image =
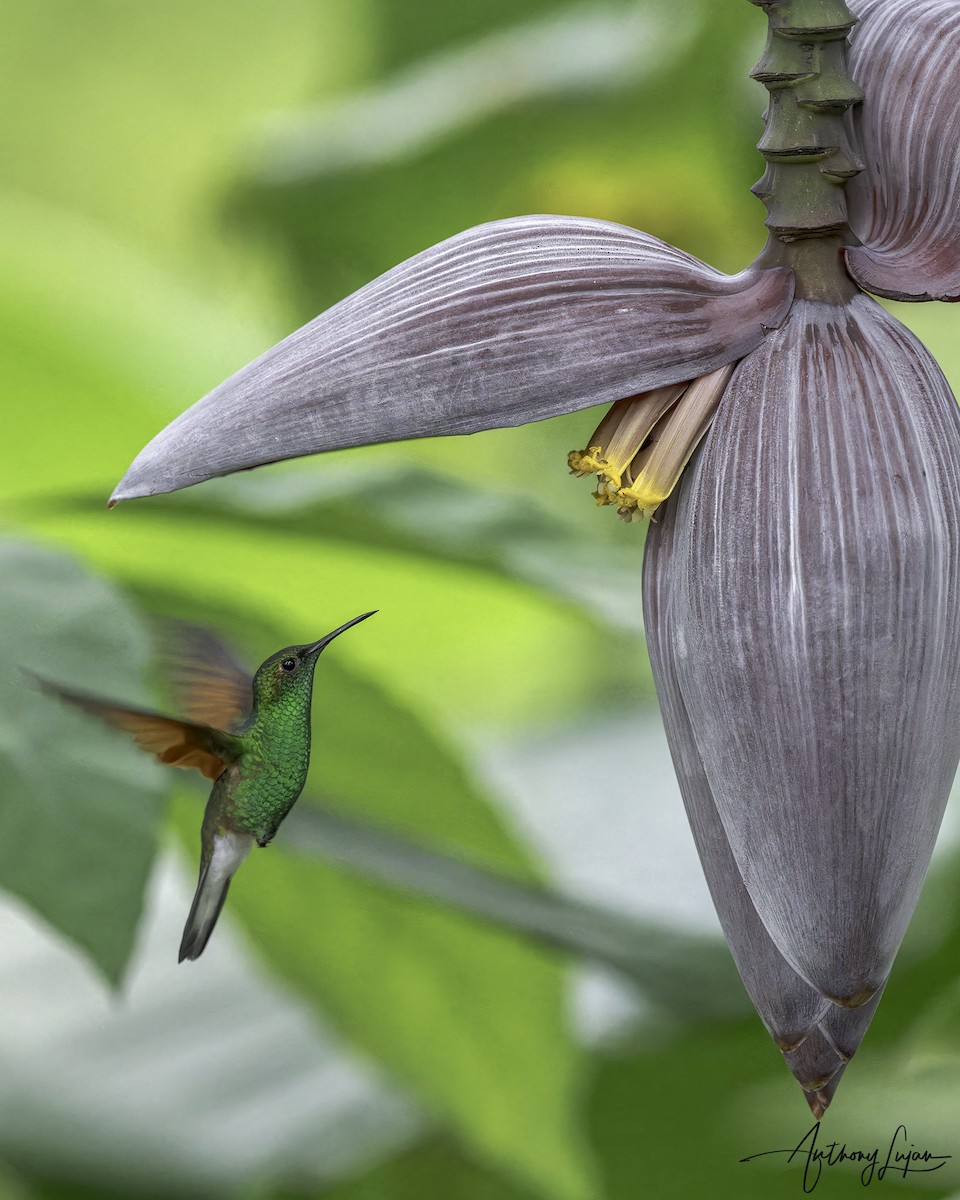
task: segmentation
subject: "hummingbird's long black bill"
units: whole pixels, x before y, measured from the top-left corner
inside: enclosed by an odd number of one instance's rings
[[[357,617],[346,623],[311,645],[305,647],[303,653],[306,655],[313,655],[318,653],[333,640],[345,631],[350,628],[374,615],[379,610],[373,610]]]

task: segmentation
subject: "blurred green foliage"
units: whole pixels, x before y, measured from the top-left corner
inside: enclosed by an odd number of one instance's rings
[[[3,832],[0,842],[0,885],[26,900],[51,923],[79,943],[114,983],[119,979],[131,952],[158,830],[161,773],[130,746],[117,747],[115,738],[37,695],[32,678],[11,667],[18,661],[38,676],[83,686],[92,671],[104,677],[104,687],[130,699],[130,682],[141,672],[146,655],[145,632],[130,605],[103,581],[90,576],[74,562],[23,543],[0,540],[0,660],[7,666],[0,677],[0,708],[5,718],[0,736],[0,789],[5,798]]]
[[[107,513],[102,503],[134,453],[162,424],[289,329],[396,261],[470,224],[523,212],[567,212],[629,222],[734,272],[762,245],[762,209],[750,195],[762,94],[743,80],[764,30],[751,6],[612,0],[603,3],[296,0],[147,4],[37,0],[1,8],[0,369],[5,400],[0,505],[0,881],[116,982],[130,959],[160,825],[161,772],[118,739],[26,690],[17,666],[111,695],[143,700],[150,616],[200,619],[229,634],[251,662],[372,606],[382,613],[324,663],[315,703],[316,748],[308,803],[521,881],[545,881],[538,857],[470,764],[474,741],[623,709],[650,710],[653,694],[639,633],[639,532],[592,510],[586,486],[567,479],[564,456],[589,433],[589,415],[471,437],[383,447],[261,472]],[[422,1106],[421,1134],[332,1183],[271,1160],[241,1186],[211,1150],[191,1189],[186,1151],[177,1176],[118,1176],[109,1127],[71,1159],[71,1104],[33,1114],[31,1137],[0,1129],[0,1196],[14,1200],[224,1192],[259,1197],[325,1194],[333,1200],[623,1200],[711,1193],[759,1198],[797,1193],[797,1171],[737,1160],[748,1153],[797,1142],[808,1127],[803,1103],[726,970],[707,966],[722,1003],[646,1009],[625,1040],[591,1049],[573,1026],[564,957],[532,938],[306,853],[291,834],[243,869],[230,896],[230,914],[262,970]],[[943,860],[861,1056],[848,1073],[824,1131],[873,1146],[903,1121],[937,1153],[955,1153],[960,1072],[955,1041],[960,933],[956,863]],[[903,314],[960,382],[953,313],[920,306]],[[192,870],[202,793],[183,788],[163,827],[186,848]],[[657,950],[680,971],[701,955],[699,940],[665,930]],[[944,1195],[960,1181],[955,1167],[897,1184],[902,1195]],[[254,1142],[267,1100],[239,1070]],[[850,1172],[823,1178],[820,1196],[858,1186]],[[585,765],[584,802],[606,819]],[[657,847],[637,846],[637,872]],[[634,779],[638,804],[658,804]]]

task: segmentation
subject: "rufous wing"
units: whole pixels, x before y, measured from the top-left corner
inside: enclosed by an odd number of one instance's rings
[[[46,680],[35,677],[43,690],[131,735],[137,745],[166,765],[198,770],[209,779],[216,780],[229,763],[238,757],[241,747],[230,735],[204,724],[180,720],[145,710],[124,706],[83,693],[63,688]]]

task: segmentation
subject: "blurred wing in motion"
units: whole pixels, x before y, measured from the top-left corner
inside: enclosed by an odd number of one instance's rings
[[[163,662],[164,673],[174,692],[175,707],[193,721],[225,730],[233,728],[249,716],[253,706],[252,674],[237,661],[225,644],[208,629],[184,622],[172,621],[165,623]]]
[[[209,779],[216,780],[230,762],[235,761],[243,749],[239,740],[207,725],[167,717],[145,710],[123,706],[81,692],[71,691],[34,675],[42,690],[97,717],[109,725],[129,733],[140,748],[152,754],[163,764],[183,768],[195,768]]]

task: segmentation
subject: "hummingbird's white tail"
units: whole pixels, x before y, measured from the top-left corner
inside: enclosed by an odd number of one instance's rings
[[[223,906],[231,880],[254,843],[253,836],[228,831],[214,836],[214,848],[210,859],[202,865],[196,892],[184,930],[179,953],[179,961],[194,960],[199,957],[207,943]]]

